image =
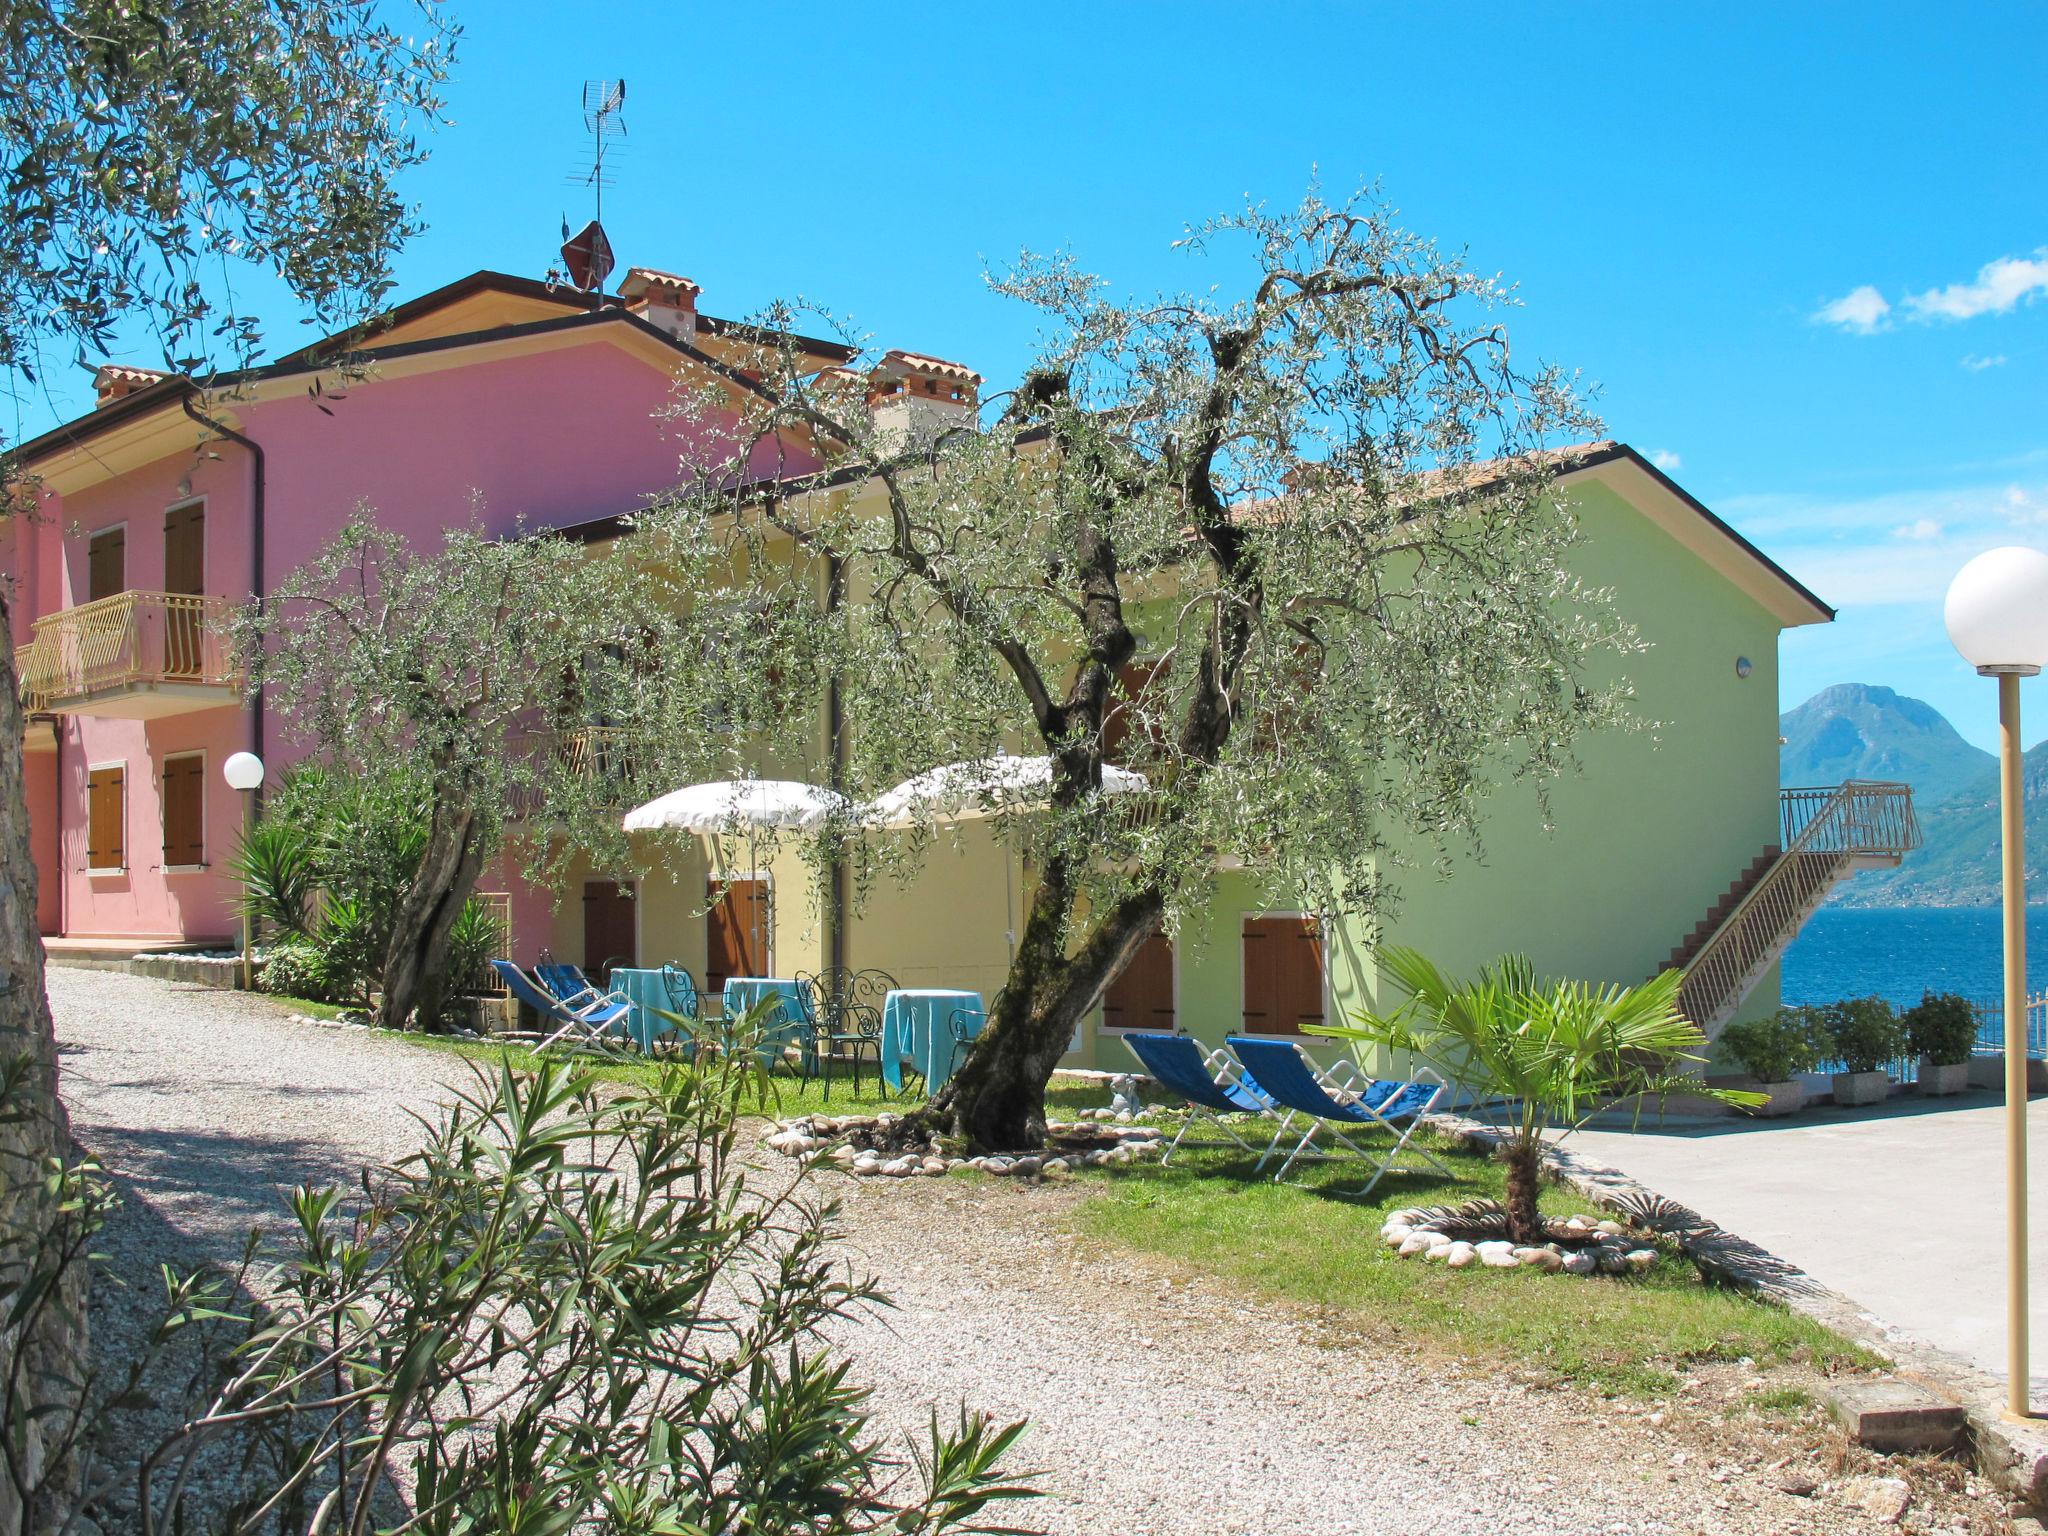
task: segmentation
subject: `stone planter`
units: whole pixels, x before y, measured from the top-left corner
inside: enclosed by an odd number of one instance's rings
[[[1927,1096],[1946,1096],[1964,1092],[1970,1085],[1970,1064],[1966,1062],[1951,1064],[1937,1064],[1924,1055],[1919,1062],[1916,1082],[1920,1093]]]
[[[1771,1083],[1761,1082],[1745,1085],[1769,1096],[1766,1103],[1753,1109],[1750,1113],[1761,1118],[1779,1117],[1798,1113],[1807,1106],[1808,1098],[1805,1084],[1796,1080]]]
[[[1833,1101],[1839,1106],[1858,1106],[1882,1103],[1888,1097],[1890,1083],[1887,1073],[1881,1070],[1865,1072],[1836,1073],[1831,1076],[1830,1085]]]

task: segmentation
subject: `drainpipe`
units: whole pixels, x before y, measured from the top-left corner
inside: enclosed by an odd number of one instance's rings
[[[216,420],[196,408],[188,394],[181,397],[181,406],[188,417],[249,451],[251,467],[251,588],[258,612],[262,611],[265,595],[265,514],[266,464],[264,450],[256,441]],[[263,698],[260,683],[251,701],[250,750],[259,759],[263,758],[265,736]]]
[[[831,935],[829,946],[829,963],[836,970],[844,968],[846,959],[846,895],[844,851],[843,840],[831,869],[830,894]],[[839,681],[836,674],[828,681],[827,697],[829,774],[829,787],[840,794],[844,792],[843,708]],[[844,563],[838,555],[830,555],[827,562],[826,616],[829,620],[838,610],[843,600],[845,584]]]

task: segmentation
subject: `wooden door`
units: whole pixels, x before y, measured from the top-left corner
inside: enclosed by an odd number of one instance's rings
[[[633,886],[610,881],[585,881],[583,896],[584,918],[584,971],[598,984],[605,985],[612,967],[637,967],[637,908]]]
[[[1105,992],[1103,1002],[1103,1028],[1171,1032],[1175,1026],[1173,945],[1162,931],[1150,935],[1127,966]]]
[[[769,973],[765,939],[768,905],[766,882],[756,879],[736,881],[720,890],[719,881],[709,882],[708,895],[713,900],[707,915],[705,988],[714,993],[721,991],[727,978],[734,976],[763,976]]]
[[[204,594],[204,502],[194,502],[169,509],[165,519],[165,591],[175,596],[198,598]],[[197,603],[183,605],[173,602],[166,609],[164,671],[169,676],[198,676],[202,673],[204,634],[201,611]]]
[[[1325,1010],[1323,941],[1319,922],[1314,918],[1270,916],[1244,919],[1242,946],[1244,975],[1244,1027],[1245,1033],[1281,1035],[1299,1034],[1303,1023],[1323,1023]]]

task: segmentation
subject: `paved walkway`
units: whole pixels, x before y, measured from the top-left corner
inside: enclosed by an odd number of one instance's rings
[[[1570,1139],[1574,1151],[1619,1169],[1788,1261],[1868,1308],[1876,1317],[2004,1377],[2006,1364],[2004,1108],[2000,1093],[1978,1090],[1949,1099],[1904,1098],[1870,1110],[1815,1109],[1783,1121],[1724,1120],[1676,1131],[1583,1131]],[[2029,1105],[2032,1324],[2037,1402],[2048,1396],[2048,1098]]]

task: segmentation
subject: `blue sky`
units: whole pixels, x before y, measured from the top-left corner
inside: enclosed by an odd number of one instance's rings
[[[401,258],[401,295],[487,266],[539,275],[553,260],[563,214],[580,223],[589,199],[568,181],[587,154],[577,97],[584,78],[625,76],[629,134],[604,215],[620,259],[691,274],[710,312],[736,315],[799,292],[853,317],[880,342],[965,359],[999,382],[1027,355],[1029,322],[983,289],[981,271],[1024,247],[1067,247],[1118,284],[1145,291],[1190,280],[1169,244],[1183,222],[1255,197],[1291,202],[1316,166],[1334,190],[1376,177],[1409,224],[1521,283],[1516,347],[1584,370],[1609,424],[1843,611],[1838,624],[1785,637],[1784,704],[1837,680],[1885,683],[1934,702],[1974,741],[1993,740],[1992,694],[1954,658],[1940,627],[1940,591],[1967,556],[1999,542],[2048,542],[2048,181],[2042,177],[2039,60],[2048,53],[2048,7],[1562,7],[1111,3],[998,8],[615,4],[579,20],[559,5],[457,0],[467,31],[435,156],[409,183],[431,227]],[[29,433],[90,402],[82,371],[0,423]],[[301,338],[287,308],[267,306],[279,350]],[[2028,738],[2048,734],[2045,688]]]

